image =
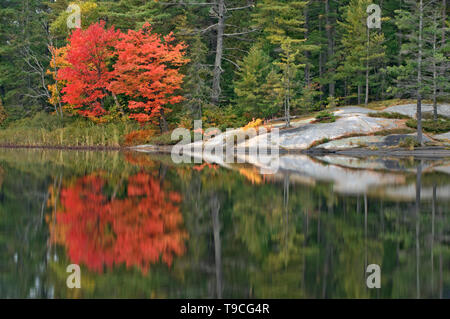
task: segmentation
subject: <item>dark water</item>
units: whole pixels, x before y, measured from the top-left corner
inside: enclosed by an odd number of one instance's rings
[[[283,298],[450,298],[450,183],[449,162],[405,161],[388,160],[375,170],[370,169],[377,161],[357,162],[359,168],[348,169],[345,163],[324,164],[322,159],[302,159],[312,165],[309,173],[281,172],[275,175],[261,176],[251,165],[226,169],[211,165],[173,165],[169,157],[128,153],[0,150],[0,298],[11,298]],[[381,266],[381,289],[369,289],[366,285],[366,267],[369,263]],[[79,263],[81,270],[81,289],[69,289],[66,284],[67,277],[66,266]]]

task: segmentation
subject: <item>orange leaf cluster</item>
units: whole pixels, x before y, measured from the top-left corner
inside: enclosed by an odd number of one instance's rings
[[[129,117],[143,123],[148,122],[160,117],[164,111],[169,111],[166,105],[180,102],[182,97],[174,93],[180,88],[183,78],[178,68],[189,61],[184,58],[186,46],[182,43],[174,44],[174,38],[172,33],[163,37],[152,32],[150,25],[146,24],[138,31],[129,30],[124,33],[113,28],[105,29],[105,22],[100,22],[89,26],[86,30],[78,29],[73,32],[68,40],[66,60],[68,64],[58,71],[58,77],[65,82],[66,86],[62,89],[63,96],[62,101],[71,105],[82,115],[90,117],[98,117],[107,113],[105,105],[105,98],[112,95],[117,104],[116,96],[121,94],[130,113]]]
[[[183,79],[183,75],[178,73],[178,68],[188,61],[183,57],[186,46],[182,43],[172,44],[175,40],[172,33],[163,37],[153,33],[148,22],[138,31],[128,30],[127,34],[122,34],[119,42],[116,47],[117,59],[115,66],[115,78],[108,88],[116,94],[123,94],[130,98],[128,106],[130,110],[135,111],[129,116],[140,122],[147,122],[160,116],[164,106],[180,102],[183,98],[172,94],[179,89]]]

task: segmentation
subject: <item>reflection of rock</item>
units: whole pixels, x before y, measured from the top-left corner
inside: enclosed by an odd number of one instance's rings
[[[435,167],[434,166],[434,171],[440,172],[443,173],[450,175],[450,163],[446,165],[442,165]]]
[[[350,168],[359,169],[370,169],[385,170],[396,171],[409,172],[413,173],[416,172],[418,162],[411,162],[407,160],[400,158],[377,157],[361,158],[346,156],[315,156],[320,160],[330,164],[338,165]],[[436,164],[435,161],[423,161],[422,166],[423,171],[432,171],[437,169],[433,166]]]
[[[391,198],[406,200],[414,200],[416,196],[416,186],[413,182],[412,184],[401,186],[396,186],[394,187],[390,186],[384,189],[384,196]],[[445,185],[441,186],[437,186],[436,191],[436,198],[439,200],[446,200],[450,199],[450,185]],[[432,199],[433,193],[433,187],[421,187],[421,200],[428,199]]]
[[[414,200],[416,192],[415,184],[405,185],[407,174],[415,173],[416,169],[414,163],[403,162],[399,159],[379,158],[364,159],[340,156],[320,156],[317,160],[305,155],[283,155],[278,158],[267,156],[258,158],[250,155],[241,155],[240,160],[250,163],[260,168],[262,172],[278,167],[278,170],[269,178],[282,181],[284,174],[289,174],[291,182],[309,185],[313,185],[318,181],[334,183],[334,191],[347,194],[365,194],[380,195],[384,197],[403,200]],[[436,171],[450,174],[450,164],[442,164],[438,165],[433,161],[421,161],[424,172],[431,172]],[[450,185],[441,185],[437,187],[438,199],[450,199]],[[432,195],[432,188],[424,187],[422,194],[422,199],[429,199]]]
[[[415,104],[407,104],[405,105],[400,105],[389,107],[383,110],[383,112],[399,113],[402,114],[415,118],[417,109],[417,105]],[[441,104],[443,105],[438,105],[438,114],[450,117],[450,105],[446,104]],[[433,112],[433,106],[428,104],[423,104],[422,107],[422,112],[425,113],[429,112]]]
[[[398,174],[388,173],[369,170],[357,170],[345,168],[337,165],[328,165],[315,160],[305,155],[286,155],[282,156],[278,159],[269,157],[262,160],[254,156],[245,156],[247,161],[261,168],[265,168],[269,170],[277,164],[279,169],[277,174],[283,174],[287,172],[293,175],[300,175],[303,179],[307,179],[311,178],[315,180],[333,182],[335,191],[342,193],[351,193],[355,194],[366,193],[370,188],[382,185],[400,184],[405,183],[405,176]],[[266,164],[261,164],[263,160]]]

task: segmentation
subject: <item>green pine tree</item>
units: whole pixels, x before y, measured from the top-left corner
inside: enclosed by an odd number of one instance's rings
[[[340,54],[342,61],[337,70],[337,78],[345,80],[350,85],[350,89],[357,88],[357,102],[361,105],[362,87],[366,86],[365,100],[365,104],[368,105],[370,84],[370,76],[374,68],[381,65],[385,56],[384,37],[383,33],[374,29],[369,29],[367,25],[367,15],[366,10],[369,5],[373,3],[372,0],[351,0],[344,12],[344,21],[339,23],[343,31],[343,36],[341,42]]]
[[[240,69],[238,72],[238,80],[235,81],[234,86],[235,93],[237,97],[236,102],[239,111],[244,114],[248,114],[249,119],[253,117],[262,118],[266,118],[272,115],[273,111],[273,107],[269,104],[264,103],[264,97],[265,93],[262,87],[266,81],[266,77],[270,71],[270,57],[261,49],[259,45],[254,45],[247,55],[240,64]]]
[[[274,46],[274,51],[278,54],[274,63],[282,73],[281,79],[283,91],[283,107],[286,126],[290,127],[290,116],[291,108],[296,105],[295,97],[299,91],[301,86],[298,80],[299,73],[299,69],[306,66],[306,60],[304,52],[311,48],[306,43],[305,32],[307,31],[304,26],[305,22],[305,12],[304,10],[308,3],[307,1],[289,1],[263,0],[257,4],[257,11],[254,15],[254,20],[262,30],[265,38],[270,44]]]

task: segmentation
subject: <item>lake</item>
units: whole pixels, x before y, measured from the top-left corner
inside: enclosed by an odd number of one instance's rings
[[[377,158],[362,159],[326,156],[313,158],[302,155],[287,155],[282,158],[282,168],[276,174],[262,175],[258,167],[247,164],[231,165],[227,168],[207,163],[174,165],[169,156],[121,152],[95,152],[44,150],[12,150],[0,149],[0,298],[450,298],[450,160],[381,159]],[[366,283],[367,265],[380,265],[380,289],[369,289]],[[66,283],[68,276],[67,267],[72,264],[80,265],[81,288],[69,289]]]

